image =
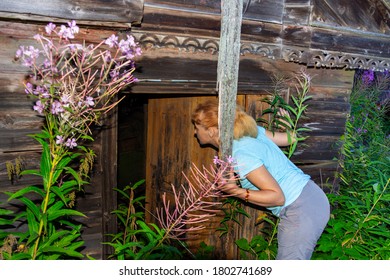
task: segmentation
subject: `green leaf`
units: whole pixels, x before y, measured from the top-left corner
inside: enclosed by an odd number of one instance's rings
[[[42,176],[41,172],[39,171],[41,170],[22,170],[20,173],[20,175],[31,175]]]
[[[85,217],[87,216],[78,211],[71,209],[60,209],[62,210],[57,210],[50,213],[48,211],[48,221],[52,221],[60,217],[65,216],[80,216]]]
[[[65,167],[67,168],[63,168],[67,171],[67,173],[72,175],[77,182],[79,186],[84,185],[82,184],[87,184],[88,182],[82,180],[78,173],[79,172],[77,172],[73,169],[69,167]]]
[[[30,186],[23,188],[20,190],[11,195],[8,199],[8,201],[13,200],[11,199],[16,199],[22,196],[23,196],[28,193],[33,192],[39,194],[42,198],[45,195],[41,188],[34,186]]]
[[[76,258],[83,258],[84,256],[84,255],[76,251],[54,246],[49,246],[44,248],[43,249],[42,247],[40,251],[44,253],[57,253],[61,255],[65,255]]]
[[[43,148],[40,164],[40,171],[43,178],[44,179],[45,187],[49,187],[47,185],[50,174],[51,168],[51,157],[50,148],[48,144],[43,140],[38,140],[41,144]]]
[[[0,215],[11,215],[15,213],[11,210],[0,208]]]
[[[114,190],[121,194],[122,197],[128,199],[130,198],[128,194],[125,192],[117,188],[114,188]]]
[[[81,240],[82,241],[72,242],[72,243],[69,247],[68,245],[68,249],[76,251],[78,249],[83,246],[85,242]]]
[[[39,220],[37,220],[35,216],[31,211],[27,210],[27,221],[29,232],[29,236],[27,242],[29,244],[35,240],[38,236]]]
[[[250,245],[247,239],[243,238],[240,239],[235,241],[236,244],[241,250],[248,251],[251,249]]]
[[[67,231],[67,235],[59,241],[57,242],[57,246],[60,246],[65,247],[71,245],[69,244],[73,244],[73,241],[80,237],[81,233],[77,230],[73,230],[71,231]]]
[[[16,253],[18,254],[13,254],[11,258],[9,259],[12,260],[31,260],[32,258],[32,256],[30,254],[26,253]]]
[[[70,192],[75,190],[74,186],[78,186],[78,182],[75,180],[69,180],[64,182],[63,182],[60,187],[61,191],[63,194],[64,195],[68,194]]]
[[[0,218],[0,226],[5,225],[11,225],[15,222],[13,220],[3,219],[5,218]]]
[[[138,232],[142,232],[146,233],[147,238],[152,242],[153,240],[154,242],[157,237],[157,236],[150,228],[147,224],[142,221],[137,221],[137,223],[143,230]]]
[[[67,199],[62,192],[62,189],[56,186],[52,186],[51,189],[52,192],[58,196],[65,205],[67,205]]]
[[[40,218],[40,210],[36,204],[26,197],[22,197],[18,199],[20,200],[19,201],[23,202],[29,210],[33,213],[37,220],[41,219]]]
[[[70,231],[62,230],[57,232],[56,232],[50,236],[49,237],[49,238],[41,243],[40,248],[43,249],[43,248],[51,245],[59,238],[64,235],[68,234],[69,232]]]
[[[57,211],[61,209],[65,206],[65,204],[62,200],[58,200],[60,201],[57,201],[52,205],[48,208],[46,212],[50,214],[51,213]]]

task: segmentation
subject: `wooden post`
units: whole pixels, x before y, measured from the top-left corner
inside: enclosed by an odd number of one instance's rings
[[[217,71],[217,87],[219,98],[219,119],[220,146],[219,148],[220,156],[223,160],[227,156],[232,154],[232,147],[234,123],[236,104],[238,77],[240,54],[240,41],[242,18],[243,4],[243,0],[221,0],[221,28],[219,48],[218,66]]]
[[[219,48],[218,66],[217,73],[217,87],[219,98],[219,117],[218,122],[220,137],[219,155],[223,160],[227,156],[232,155],[232,148],[234,124],[238,81],[238,75],[240,55],[240,43],[243,3],[243,0],[221,0],[221,30]],[[221,239],[222,246],[217,249],[215,253],[221,259],[236,259],[238,256],[237,246],[233,245],[239,230],[237,225],[233,224],[233,230],[223,236]]]

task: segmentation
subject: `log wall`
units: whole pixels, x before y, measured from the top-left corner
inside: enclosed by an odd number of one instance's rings
[[[0,190],[14,191],[25,185],[34,183],[34,178],[24,177],[12,182],[8,181],[5,163],[19,157],[23,158],[26,168],[36,168],[40,155],[39,147],[27,134],[39,131],[41,120],[31,109],[32,102],[24,95],[22,82],[27,70],[12,60],[18,45],[32,44],[32,36],[50,21],[61,23],[76,19],[82,28],[81,35],[89,43],[109,37],[114,32],[132,32],[143,48],[143,56],[137,63],[135,75],[140,81],[124,94],[132,94],[143,100],[145,133],[142,153],[145,153],[145,160],[140,162],[140,170],[136,176],[145,174],[148,211],[152,211],[160,205],[162,192],[170,191],[172,184],[178,186],[184,181],[180,173],[187,171],[191,163],[208,165],[215,154],[214,150],[199,147],[194,137],[189,114],[199,102],[216,96],[217,61],[219,46],[220,14],[220,1],[189,0],[172,0],[84,1],[55,0],[51,1],[3,0],[0,6]],[[356,0],[352,6],[348,0],[270,0],[258,1],[244,0],[238,87],[238,100],[257,118],[265,105],[259,101],[273,89],[273,75],[289,76],[303,68],[312,76],[312,86],[306,125],[313,129],[304,145],[299,147],[293,159],[324,188],[334,186],[339,137],[344,133],[344,122],[349,110],[348,101],[356,68],[383,70],[390,68],[389,11],[388,0]],[[117,150],[128,152],[131,135],[117,132],[118,127],[131,130],[131,115],[114,114],[102,131],[97,131],[96,149],[98,155],[92,184],[77,204],[88,216],[84,237],[87,241],[86,252],[97,258],[105,258],[110,253],[100,245],[106,234],[117,228],[110,211],[115,208],[116,199],[111,188],[116,185]],[[237,258],[237,249],[223,247],[240,237],[253,236],[253,218],[239,231],[235,231],[227,240],[221,240],[215,232],[221,217],[216,217],[191,242],[195,248],[202,240],[217,248],[216,256],[223,258]],[[260,214],[252,212],[253,217]]]

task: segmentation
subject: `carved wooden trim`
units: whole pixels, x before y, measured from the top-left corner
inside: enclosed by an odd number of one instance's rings
[[[357,54],[334,52],[329,51],[313,50],[302,50],[285,47],[282,52],[284,60],[290,62],[302,63],[315,67],[336,68],[359,69],[367,69],[377,71],[384,71],[390,69],[390,59],[387,59],[378,57],[364,56]]]
[[[288,46],[281,47],[280,45],[264,44],[255,42],[241,41],[241,55],[251,54],[263,56],[272,59],[283,59],[287,62],[292,62],[305,64],[309,66],[320,68],[324,68],[368,69],[376,71],[381,71],[390,70],[390,59],[378,57],[366,56],[359,54],[344,53],[328,51],[316,50],[300,49]],[[153,48],[173,48],[189,52],[207,52],[213,55],[217,55],[219,48],[219,39],[215,38],[200,38],[181,36],[169,34],[152,34],[139,32],[135,31],[133,35],[145,50]]]
[[[145,33],[133,32],[132,34],[144,49],[159,48],[174,48],[190,52],[208,52],[212,54],[217,54],[219,47],[219,43],[218,39],[212,38],[198,38],[181,36],[166,34],[151,34]]]

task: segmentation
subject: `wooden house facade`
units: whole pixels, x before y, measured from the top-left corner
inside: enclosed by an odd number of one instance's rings
[[[40,129],[41,121],[31,109],[31,101],[25,96],[22,83],[26,70],[12,61],[18,45],[26,45],[32,42],[32,37],[49,22],[60,23],[75,19],[81,27],[81,34],[86,41],[92,42],[107,38],[113,32],[131,32],[142,47],[143,55],[136,61],[138,82],[125,92],[127,96],[97,134],[94,146],[98,156],[92,178],[92,183],[78,202],[78,209],[87,215],[83,237],[86,242],[85,252],[97,258],[107,258],[110,249],[100,244],[107,239],[106,234],[116,232],[116,222],[111,212],[116,207],[117,199],[114,187],[146,178],[145,191],[148,211],[153,212],[160,204],[162,192],[170,192],[172,185],[179,186],[183,181],[182,172],[187,172],[192,163],[209,165],[216,153],[213,149],[200,148],[194,136],[190,118],[192,111],[200,101],[216,97],[217,70],[221,16],[221,1],[189,0],[152,0],[106,1],[84,0],[80,1],[56,0],[49,1],[3,0],[0,6],[0,191],[13,191],[27,184],[34,183],[32,178],[24,177],[14,183],[8,180],[5,163],[21,157],[26,168],[36,168],[39,163],[39,147],[26,135]],[[326,189],[334,186],[340,137],[344,132],[345,121],[349,111],[349,95],[352,89],[356,69],[387,71],[390,67],[390,2],[386,0],[356,0],[353,4],[346,0],[244,0],[237,100],[255,117],[260,117],[264,108],[262,98],[274,90],[274,76],[290,76],[303,68],[312,78],[311,97],[305,125],[312,129],[304,145],[300,146],[292,159],[319,184]],[[238,258],[232,242],[222,241],[215,232],[220,217],[216,216],[199,235],[193,237],[193,245],[203,241],[216,247],[217,258]],[[254,218],[247,221],[228,238],[250,237],[253,233]],[[287,100],[291,84],[286,84],[283,90]],[[248,209],[253,216],[256,211]]]

